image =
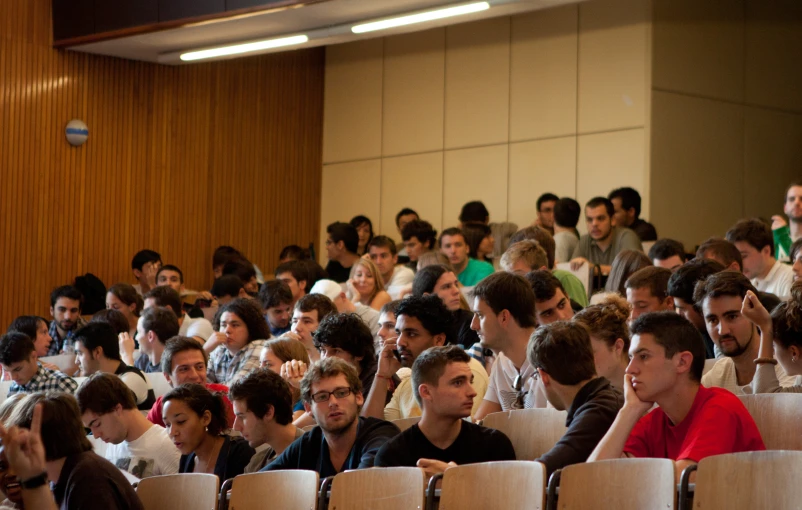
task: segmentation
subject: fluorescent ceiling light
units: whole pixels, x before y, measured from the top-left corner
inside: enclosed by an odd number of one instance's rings
[[[353,33],[362,33],[386,29],[413,24],[436,20],[449,17],[473,13],[489,9],[490,6],[488,2],[478,2],[469,4],[457,6],[414,14],[353,26],[351,29]]]
[[[210,49],[190,52],[181,54],[179,58],[183,61],[192,61],[213,58],[223,56],[235,55],[265,50],[275,48],[306,43],[309,38],[305,35],[300,35],[288,37],[271,39],[248,43],[233,45]]]

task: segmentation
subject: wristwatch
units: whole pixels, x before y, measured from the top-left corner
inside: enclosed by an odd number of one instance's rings
[[[47,472],[44,472],[39,475],[25,480],[20,481],[20,486],[24,489],[35,489],[41,486],[46,484],[48,480],[48,476]]]

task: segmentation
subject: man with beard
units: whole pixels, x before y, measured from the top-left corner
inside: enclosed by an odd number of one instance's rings
[[[52,340],[46,356],[52,356],[64,353],[73,353],[73,339],[75,332],[87,324],[81,317],[82,296],[79,290],[73,286],[65,285],[53,290],[50,297],[51,303],[50,313],[53,319],[48,330]]]
[[[279,336],[284,333],[290,331],[290,324],[291,312],[294,302],[294,297],[288,284],[280,280],[273,280],[265,283],[259,291],[258,297],[265,315],[270,331],[273,336]]]
[[[359,411],[364,401],[361,389],[361,383],[354,367],[344,360],[332,357],[324,359],[312,366],[301,381],[301,393],[306,411],[314,416],[318,426],[294,442],[275,460],[266,466],[262,471],[294,469],[311,470],[318,472],[321,479],[346,470],[361,469],[373,467],[376,453],[390,439],[400,433],[397,426],[379,419],[359,416]]]
[[[614,213],[614,206],[609,199],[602,197],[595,197],[586,204],[585,211],[588,234],[581,236],[570,261],[572,270],[576,270],[585,262],[600,266],[601,274],[605,275],[609,274],[611,265],[617,254],[624,249],[642,251],[641,241],[635,232],[623,226],[617,225],[613,217]]]
[[[466,350],[478,341],[478,336],[470,327],[473,314],[461,307],[461,292],[456,275],[446,266],[437,264],[422,268],[414,277],[412,288],[412,295],[419,297],[434,294],[440,297],[447,309],[452,313],[457,335],[457,342]]]
[[[756,289],[743,274],[731,271],[723,271],[711,275],[697,284],[694,293],[694,301],[701,310],[710,336],[723,355],[701,380],[704,387],[719,387],[724,388],[738,395],[751,391],[750,385],[756,370],[754,360],[758,357],[760,334],[756,326],[741,313],[742,305],[748,290],[756,293]],[[787,376],[779,365],[775,365],[776,374],[781,386],[793,386],[794,378]]]
[[[790,224],[786,224],[785,220],[779,215],[772,216],[772,230],[774,241],[776,248],[776,258],[782,260],[787,260],[791,252],[791,244],[796,241],[802,238],[802,183],[797,182],[790,185],[786,192],[784,208],[784,212],[788,217]]]

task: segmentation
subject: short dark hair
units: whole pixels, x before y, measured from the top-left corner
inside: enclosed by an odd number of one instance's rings
[[[292,292],[288,284],[280,280],[271,280],[263,284],[259,290],[258,297],[263,309],[268,309],[276,307],[282,304],[293,304],[293,298]]]
[[[786,348],[794,346],[802,349],[802,280],[798,280],[791,286],[791,299],[781,303],[775,308],[771,312],[774,339]]]
[[[445,344],[457,344],[457,339],[454,330],[453,317],[439,297],[435,295],[429,295],[427,296],[410,296],[402,300],[396,311],[396,317],[403,315],[418,319],[423,327],[433,336],[440,334],[446,334],[446,339]]]
[[[412,295],[417,296],[422,296],[427,293],[433,293],[437,282],[442,275],[452,270],[443,265],[439,264],[435,264],[421,268],[415,275],[412,284]]]
[[[462,228],[462,233],[469,250],[469,255],[474,258],[478,258],[478,249],[484,239],[492,235],[492,230],[487,224],[474,222],[464,224]]]
[[[217,247],[213,253],[212,260],[212,267],[215,268],[223,266],[228,260],[236,258],[244,258],[241,252],[233,247],[225,245],[222,245]]]
[[[252,263],[244,258],[231,258],[222,266],[222,275],[227,275],[232,274],[237,276],[246,284],[256,277],[256,272]]]
[[[61,298],[66,298],[71,300],[75,300],[79,302],[79,310],[83,303],[83,297],[80,291],[75,287],[71,285],[65,285],[55,288],[50,295],[50,301],[51,307],[55,307],[57,301]]]
[[[112,327],[118,335],[129,331],[130,327],[129,322],[121,311],[113,309],[102,309],[92,315],[90,323],[95,323],[102,322],[111,325]]]
[[[628,277],[625,283],[625,288],[632,289],[649,288],[651,295],[662,301],[666,299],[667,293],[668,282],[672,274],[670,270],[666,268],[654,266],[648,266],[637,271]]]
[[[693,298],[694,289],[698,281],[705,279],[707,276],[725,270],[724,266],[715,260],[702,258],[690,260],[678,268],[671,276],[668,281],[667,290],[668,295],[682,300],[686,303],[691,304],[697,312],[702,312],[696,304]]]
[[[665,260],[677,255],[683,263],[686,261],[687,257],[684,246],[681,242],[671,239],[666,238],[656,241],[654,244],[649,250],[648,254],[648,258],[653,261],[656,260]]]
[[[118,404],[125,410],[137,409],[136,397],[134,393],[117,375],[98,372],[90,376],[77,390],[75,394],[81,416],[88,411],[98,415],[106,414],[114,410]]]
[[[404,216],[414,214],[419,220],[419,216],[417,212],[410,208],[402,208],[397,214],[395,218],[395,223],[398,228],[399,224],[399,223],[402,216]]]
[[[555,296],[558,289],[568,298],[568,295],[559,279],[550,271],[546,270],[536,270],[527,273],[524,277],[529,284],[534,294],[534,298],[535,302],[539,303],[551,300]]]
[[[179,276],[179,280],[182,285],[184,282],[184,275],[181,269],[176,266],[171,264],[167,264],[160,267],[156,274],[156,278],[157,282],[160,274],[164,271],[170,271],[177,272]]]
[[[419,242],[425,245],[428,244],[428,248],[433,249],[437,238],[437,232],[428,221],[420,220],[414,220],[407,223],[402,230],[402,241],[408,241],[413,237],[417,238]]]
[[[770,254],[774,257],[774,241],[771,229],[767,224],[758,219],[745,219],[737,222],[726,234],[726,240],[734,244],[736,242],[746,242],[760,252],[766,246],[770,246]]]
[[[141,271],[144,265],[148,263],[152,263],[161,262],[161,257],[159,253],[155,251],[147,249],[143,249],[136,253],[132,259],[131,264],[132,270],[137,270]]]
[[[0,337],[0,363],[7,366],[16,363],[29,360],[31,354],[36,350],[32,338],[20,332],[10,331]]]
[[[324,346],[342,349],[354,357],[361,358],[360,363],[361,374],[365,374],[369,368],[376,363],[376,354],[371,331],[362,319],[357,314],[339,313],[334,313],[326,316],[320,323],[313,335],[314,346],[319,350]]]
[[[153,299],[155,306],[168,307],[178,316],[183,316],[183,308],[181,299],[179,293],[169,286],[158,286],[151,289],[144,295],[144,300]]]
[[[596,208],[600,206],[604,206],[608,215],[608,216],[612,217],[614,214],[614,207],[612,203],[608,198],[598,196],[593,198],[586,203],[586,208]]]
[[[540,195],[536,202],[537,212],[540,212],[542,204],[545,202],[555,202],[559,201],[559,197],[551,192],[547,192]]]
[[[635,218],[639,218],[641,211],[641,197],[637,190],[630,187],[621,187],[610,192],[607,199],[611,200],[617,198],[621,199],[622,205],[622,209],[626,211],[633,208],[635,209]]]
[[[554,220],[557,225],[566,228],[574,228],[577,226],[581,213],[581,208],[579,203],[575,200],[569,197],[565,197],[558,200],[554,207]]]
[[[470,364],[471,357],[460,346],[454,345],[437,346],[424,350],[415,360],[411,368],[411,377],[413,394],[418,404],[422,406],[422,401],[419,391],[420,384],[428,384],[436,387],[441,377],[450,363],[459,363]]]
[[[362,384],[355,367],[340,358],[333,357],[323,359],[309,367],[301,381],[300,386],[301,396],[302,400],[308,403],[312,403],[312,385],[320,380],[338,376],[339,375],[344,375],[348,383],[349,387],[353,393],[361,393],[362,389]]]
[[[521,276],[505,272],[497,272],[486,277],[475,286],[471,296],[482,299],[497,315],[503,310],[508,310],[518,325],[522,328],[536,327],[535,306],[535,296],[529,283]]]
[[[77,331],[73,338],[73,342],[81,342],[86,349],[90,352],[99,347],[102,348],[104,357],[113,360],[121,361],[119,347],[118,334],[114,328],[109,324],[104,322],[92,322]]]
[[[307,293],[311,287],[309,284],[310,280],[309,267],[305,262],[297,260],[292,260],[281,264],[277,267],[274,274],[277,279],[282,273],[290,273],[297,282],[303,281],[307,283],[306,289]]]
[[[292,260],[305,260],[310,258],[309,250],[303,248],[297,245],[288,245],[283,247],[279,255],[279,260],[283,260],[287,259]]]
[[[234,275],[225,275],[215,279],[211,289],[212,297],[223,297],[228,296],[235,297],[239,296],[240,290],[244,288],[244,284],[238,276]]]
[[[697,382],[701,381],[705,362],[705,349],[703,339],[698,329],[685,318],[673,312],[667,311],[665,312],[652,312],[641,315],[630,324],[630,332],[633,336],[638,335],[649,334],[653,336],[656,342],[664,348],[666,358],[671,358],[678,353],[687,351],[691,353],[693,357],[690,373],[691,379]]]
[[[343,241],[345,249],[349,252],[356,253],[358,249],[358,245],[359,241],[358,237],[358,233],[355,227],[348,223],[340,222],[336,222],[327,226],[326,232],[327,232],[335,244],[341,241]]]
[[[8,327],[7,332],[17,332],[22,333],[29,337],[33,341],[37,336],[40,322],[48,326],[48,322],[43,317],[32,315],[17,316]]]
[[[253,300],[244,298],[235,298],[220,308],[220,318],[224,312],[232,313],[238,316],[245,325],[248,331],[248,339],[247,343],[257,340],[264,340],[269,339],[271,335],[268,324],[259,308]]]
[[[232,384],[229,389],[229,400],[245,401],[248,410],[252,412],[257,418],[262,419],[272,407],[274,411],[274,419],[280,425],[287,425],[292,422],[292,416],[293,398],[290,386],[280,375],[267,369],[257,369]]]
[[[295,310],[296,310],[306,313],[313,311],[317,311],[317,317],[318,321],[321,321],[330,314],[337,313],[336,307],[330,298],[322,294],[307,294],[298,300],[295,305]]]
[[[696,253],[696,258],[701,259],[705,258],[709,252],[717,258],[722,260],[724,265],[728,267],[734,262],[736,262],[740,271],[743,267],[743,260],[739,250],[730,242],[724,239],[714,237],[707,240],[700,245]]]
[[[402,300],[394,300],[389,302],[382,306],[380,313],[381,314],[391,313],[395,316],[397,316],[397,310],[400,305]]]
[[[709,298],[716,298],[726,296],[736,297],[743,299],[746,295],[747,291],[751,291],[757,295],[757,290],[746,276],[741,273],[730,270],[727,270],[709,275],[703,280],[698,281],[694,289],[694,301],[701,310],[704,299]]]
[[[178,400],[183,402],[196,414],[201,418],[206,411],[210,411],[211,419],[206,428],[206,432],[212,436],[219,436],[227,427],[227,422],[225,405],[220,395],[209,391],[206,387],[199,384],[183,384],[174,388],[163,397],[162,406],[171,400]]]
[[[161,369],[164,374],[172,375],[172,363],[174,356],[182,352],[189,351],[197,351],[201,353],[204,360],[204,365],[208,364],[208,355],[197,341],[191,338],[183,336],[175,336],[166,340],[164,350],[161,359]]]
[[[178,335],[180,328],[177,317],[169,308],[159,306],[150,308],[143,313],[140,319],[142,325],[142,329],[145,333],[152,331],[158,338],[161,343],[165,344],[167,340]]]
[[[561,385],[575,385],[596,377],[596,371],[593,350],[588,330],[582,323],[570,321],[560,321],[537,328],[532,334],[527,345],[527,357],[531,365],[544,371]]]
[[[368,242],[367,247],[367,251],[369,251],[371,247],[383,248],[387,248],[390,252],[392,256],[397,255],[397,248],[396,244],[392,239],[387,236],[380,235],[374,237]]]
[[[463,205],[459,217],[459,222],[464,223],[472,222],[485,223],[489,219],[489,212],[485,205],[480,201],[471,201]]]
[[[92,445],[87,438],[76,399],[71,395],[61,392],[38,392],[25,396],[15,407],[6,425],[30,429],[35,409],[40,403],[42,407],[41,418],[41,439],[47,461],[52,461],[92,450]]]
[[[524,240],[535,240],[545,251],[547,256],[548,268],[553,269],[555,262],[555,258],[556,244],[551,234],[543,228],[536,226],[529,226],[516,232],[510,239],[508,246],[512,246],[514,244]]]
[[[143,299],[133,286],[127,283],[117,283],[108,288],[107,293],[112,294],[125,304],[130,306],[130,305],[135,304],[134,315],[138,316],[141,312],[143,307]]]
[[[456,236],[458,235],[462,237],[464,242],[467,244],[466,240],[465,235],[461,229],[457,227],[452,227],[446,229],[442,231],[438,240],[438,244],[441,248],[444,236]]]

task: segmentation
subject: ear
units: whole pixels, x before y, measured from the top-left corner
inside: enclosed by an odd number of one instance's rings
[[[138,280],[141,279],[142,275],[142,273],[141,271],[137,269],[133,269],[133,272],[135,276]]]
[[[132,314],[136,311],[137,305],[136,303],[132,303],[132,304],[127,306],[129,306],[129,309]]]
[[[760,250],[761,254],[765,257],[772,257],[773,255],[770,245],[766,245]]]
[[[121,414],[123,410],[122,405],[118,403],[113,409],[113,412],[115,412],[115,414],[119,415]]]
[[[343,241],[342,240],[335,243],[335,245],[339,250],[343,250],[345,246]]]
[[[238,292],[237,297],[241,298],[245,298],[249,297],[249,296],[245,290],[244,288],[240,288]]]
[[[733,261],[728,267],[727,269],[732,270],[738,272],[742,272],[742,269],[737,262],[738,261]]]
[[[207,427],[211,421],[212,416],[210,411],[209,410],[205,410],[200,420],[202,425],[205,427]]]
[[[50,310],[51,317],[55,318],[54,307],[53,308],[51,305]]]
[[[614,351],[619,355],[623,354],[624,348],[624,343],[623,339],[619,338],[617,338],[613,346]]]
[[[35,350],[31,353],[31,355],[29,359],[31,363],[36,364],[38,360],[38,355]]]
[[[358,407],[362,407],[364,404],[364,397],[361,391],[360,391],[355,394],[355,397],[356,403]]]
[[[435,346],[441,346],[445,345],[446,339],[446,335],[445,333],[441,333],[433,337]]]
[[[397,254],[395,255],[393,255],[393,265],[397,265],[398,263],[398,258]]]
[[[306,413],[312,414],[312,408],[310,403],[304,400],[303,403],[304,409]]]
[[[166,380],[171,387],[173,386],[172,380],[171,379],[171,375],[167,373],[163,373]]]
[[[547,373],[543,370],[539,368],[538,367],[537,371],[540,378],[544,387],[549,387],[549,386],[551,382],[549,374]]]
[[[801,358],[800,357],[800,354],[802,354],[802,349],[795,345],[791,345],[788,349],[788,353],[793,357],[797,359]]]
[[[305,280],[301,280],[297,282],[300,289],[305,293],[306,293],[307,283],[307,281]]]
[[[153,332],[152,330],[147,332],[146,336],[147,340],[151,343],[158,341],[158,338],[154,331]]]
[[[548,269],[545,265],[541,267],[540,266],[539,270],[548,270]]]
[[[275,410],[274,406],[270,405],[269,404],[267,410],[265,414],[262,418],[263,421],[267,422],[273,420],[275,415]]]
[[[424,383],[419,385],[418,390],[421,400],[431,401],[433,399],[431,391],[428,385]]]
[[[99,346],[94,349],[93,349],[92,353],[93,359],[97,359],[99,356],[104,355],[104,352],[102,347]]]
[[[432,294],[428,292],[424,292],[423,295],[424,296],[428,296]]]
[[[667,309],[673,310],[675,309],[674,300],[673,296],[667,296],[664,301],[663,303],[664,307],[669,308]]]
[[[683,351],[676,354],[674,358],[675,366],[678,373],[683,373],[690,372],[693,360],[693,354],[688,351]]]
[[[611,216],[610,217],[611,225],[613,226],[617,226],[616,217],[617,216],[613,215]]]

